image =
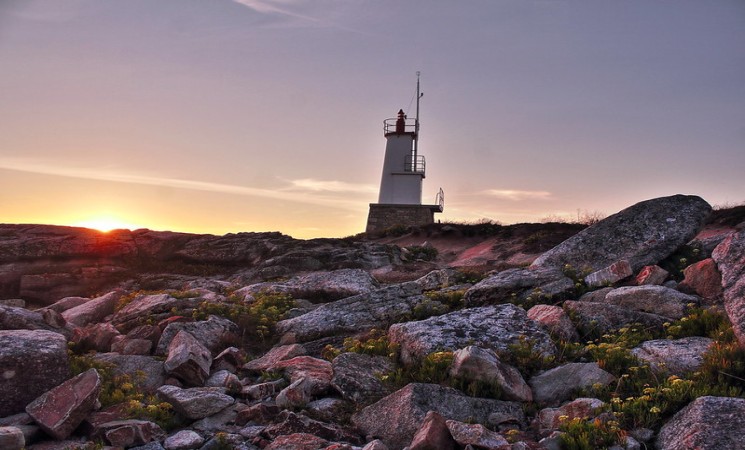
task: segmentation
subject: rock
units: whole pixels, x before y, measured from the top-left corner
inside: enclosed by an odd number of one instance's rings
[[[344,416],[350,416],[353,406],[350,402],[336,398],[327,397],[309,402],[306,406],[306,410],[311,417],[315,419],[327,422],[340,422]]]
[[[648,363],[653,370],[660,372],[682,376],[686,373],[698,370],[703,363],[704,355],[715,341],[705,337],[687,337],[682,339],[672,340],[663,339],[659,340],[650,340],[642,343],[631,351],[632,355],[640,360]]]
[[[480,424],[467,424],[462,422],[451,420],[445,421],[452,437],[462,446],[466,446],[470,445],[477,448],[498,449],[504,446],[509,446],[509,442],[499,434],[486,428]]]
[[[26,304],[25,300],[21,299],[0,299],[0,306],[5,306],[22,308],[26,308]]]
[[[152,341],[145,339],[133,339],[120,335],[113,338],[112,340],[111,347],[111,351],[124,355],[149,355],[153,346]]]
[[[193,420],[201,419],[219,412],[236,402],[232,397],[224,394],[222,389],[216,388],[194,388],[182,389],[175,386],[164,385],[157,390],[158,397],[171,404],[175,411],[187,418]]]
[[[292,344],[272,348],[271,350],[261,357],[248,362],[243,367],[244,370],[256,372],[266,371],[281,361],[293,358],[297,356],[301,356],[306,354],[305,348],[298,344]]]
[[[444,269],[434,270],[414,281],[424,291],[429,291],[442,289],[452,285],[456,284],[459,274],[457,270],[450,268],[446,268]]]
[[[22,450],[25,446],[25,440],[23,432],[18,427],[12,426],[0,426],[0,448],[6,450]]]
[[[528,318],[535,321],[545,328],[551,335],[565,342],[578,342],[579,336],[573,323],[567,314],[561,307],[553,305],[536,305],[527,311]]]
[[[241,395],[249,399],[256,400],[260,400],[273,397],[279,393],[282,390],[288,386],[287,382],[283,377],[282,379],[255,384],[248,386],[244,386],[241,391]]]
[[[63,312],[67,310],[83,304],[91,300],[85,297],[66,297],[61,299],[50,305],[39,309],[46,310],[53,310],[61,314]]]
[[[664,259],[693,238],[701,227],[711,211],[710,205],[697,196],[674,195],[640,202],[613,215],[585,229],[537,258],[530,267],[535,268],[562,268],[567,264],[580,271],[586,269],[596,271],[604,268],[620,260],[628,260],[633,273],[639,271],[643,266],[655,264]]]
[[[740,346],[745,347],[745,229],[732,234],[713,250],[712,257],[721,273],[725,308]]]
[[[204,442],[204,438],[197,433],[191,430],[182,430],[165,439],[164,446],[165,450],[185,450],[198,449]]]
[[[70,436],[78,426],[93,409],[98,397],[101,387],[101,379],[96,369],[90,369],[46,392],[32,402],[26,407],[26,411],[45,432],[56,439],[63,440]]]
[[[229,347],[225,349],[213,359],[213,370],[219,371],[220,370],[226,370],[234,374],[245,362],[248,358],[245,351],[236,347]]]
[[[563,307],[570,315],[574,315],[578,321],[578,327],[583,334],[601,334],[611,333],[629,324],[640,323],[643,327],[658,328],[662,328],[663,324],[669,320],[669,318],[653,314],[631,310],[624,307],[611,304],[579,301],[565,301]]]
[[[114,291],[90,300],[78,306],[66,310],[61,313],[63,318],[68,322],[81,327],[93,323],[101,322],[106,317],[114,313],[116,304],[123,295],[123,291]]]
[[[638,285],[662,285],[669,276],[669,272],[662,268],[656,265],[649,265],[643,267],[635,277],[635,283]]]
[[[585,282],[590,288],[610,285],[629,277],[634,274],[628,261],[624,260],[620,260],[604,268],[589,274],[584,279]]]
[[[172,340],[169,347],[168,357],[163,365],[167,373],[180,379],[189,386],[203,386],[206,379],[209,374],[212,361],[210,351],[199,342],[189,333],[185,331],[179,331]]]
[[[519,403],[468,397],[456,390],[438,385],[412,383],[356,413],[352,418],[352,422],[366,435],[381,439],[389,447],[398,449],[408,445],[429,411],[436,411],[447,419],[462,421],[473,421],[479,423],[487,423],[492,415],[499,415],[502,421],[511,420],[518,424],[524,422],[524,414]]]
[[[317,272],[294,277],[287,281],[278,283],[274,282],[264,283],[248,286],[237,291],[236,294],[244,296],[249,295],[253,296],[261,292],[273,294],[279,293],[289,295],[295,298],[309,299],[315,303],[323,303],[362,294],[370,293],[379,287],[378,283],[367,271],[359,269],[341,269],[327,272]]]
[[[607,385],[615,381],[616,377],[598,367],[597,363],[569,363],[564,365],[551,369],[532,377],[528,382],[533,391],[533,398],[535,402],[547,404],[557,404],[562,401],[570,399],[577,390],[591,387],[596,384]]]
[[[695,449],[700,450],[717,450],[721,449],[736,450],[745,450],[745,442],[742,431],[745,427],[745,399],[721,397],[704,396],[696,399],[683,409],[674,415],[660,430],[656,443],[656,447],[661,450]]]
[[[636,311],[651,313],[673,319],[679,319],[685,316],[689,304],[698,305],[700,299],[663,286],[650,285],[638,286],[621,287],[613,290],[608,293],[602,302],[621,306]]]
[[[27,404],[45,392],[60,384],[69,377],[69,365],[67,351],[67,341],[63,335],[49,331],[39,330],[9,330],[0,332],[0,418],[23,411]]]
[[[241,427],[235,424],[239,413],[249,407],[246,404],[237,402],[216,413],[193,422],[190,426],[191,429],[206,435],[210,435],[217,432],[230,433],[236,433],[240,431]]]
[[[69,338],[71,331],[65,328],[64,319],[61,324],[54,319],[54,311],[41,312],[28,310],[24,308],[0,305],[0,330],[43,330],[50,331],[62,334]]]
[[[384,328],[391,324],[412,316],[416,306],[428,299],[422,293],[421,289],[416,283],[410,282],[382,288],[367,294],[362,294],[322,305],[316,309],[300,316],[278,322],[276,329],[279,334],[287,334],[293,336],[296,342],[306,342],[329,336],[347,335],[354,334],[375,328]]]
[[[388,335],[390,342],[400,346],[401,360],[406,364],[411,364],[436,351],[453,351],[471,345],[475,345],[492,348],[499,353],[508,351],[510,345],[519,343],[521,338],[533,342],[534,348],[544,356],[550,356],[556,354],[556,349],[547,332],[530,319],[522,308],[511,304],[505,304],[465,309],[420,321],[400,323],[390,326]]]
[[[367,405],[389,394],[391,390],[379,379],[383,375],[394,371],[394,365],[389,358],[379,356],[367,355],[356,353],[343,353],[332,360],[333,373],[332,384],[335,389],[341,393],[344,398],[361,405]]]
[[[362,450],[389,450],[389,449],[381,440],[377,439],[375,439],[367,444]]]
[[[93,357],[95,359],[112,365],[114,376],[120,376],[127,375],[131,377],[131,382],[146,393],[154,393],[161,386],[165,383],[166,374],[163,362],[151,356],[135,355],[123,355],[112,353],[98,354]]]
[[[268,424],[276,421],[275,419],[281,411],[279,407],[275,404],[262,402],[251,405],[247,408],[240,411],[235,419],[235,423],[240,426],[243,426],[250,422],[253,422],[261,424]]]
[[[585,419],[592,419],[605,412],[606,407],[606,403],[598,399],[592,398],[577,398],[572,401],[565,404],[558,408],[546,408],[539,411],[536,419],[540,435],[545,436],[549,435],[552,431],[558,430],[563,422],[561,417],[565,416],[565,421],[569,421],[576,418]]]
[[[100,429],[97,434],[92,437],[96,439],[104,438],[111,446],[118,447],[129,447],[146,444],[155,441],[159,441],[165,438],[166,434],[157,424],[148,421],[129,419],[131,420],[122,420],[112,421],[101,425]]]
[[[206,321],[169,323],[163,331],[155,352],[158,355],[164,355],[168,353],[169,346],[174,337],[182,330],[187,332],[193,336],[196,340],[214,354],[219,353],[232,342],[236,341],[239,330],[236,324],[229,320],[219,316],[211,315]]]
[[[75,344],[76,349],[81,352],[87,352],[93,350],[100,352],[110,352],[113,340],[120,335],[117,329],[111,323],[97,323],[81,328],[76,328],[70,340]]]
[[[326,440],[308,433],[294,433],[292,434],[279,436],[272,442],[263,449],[265,450],[316,450],[326,448],[330,443]]]
[[[238,393],[242,390],[242,384],[236,375],[226,370],[221,370],[213,373],[206,381],[205,386],[208,387],[214,387],[226,389],[226,392],[233,394]]]
[[[679,289],[683,292],[697,295],[703,298],[705,303],[711,305],[716,304],[721,302],[723,296],[722,283],[722,278],[716,264],[713,259],[709,258],[693,264],[685,268],[683,272],[684,276],[684,280],[679,285]]]
[[[158,321],[173,315],[171,310],[175,308],[179,310],[188,311],[192,310],[198,306],[203,300],[201,297],[176,299],[167,294],[155,294],[138,296],[113,315],[112,322],[120,331],[125,333],[139,326],[143,325],[146,319],[151,319]]]
[[[584,293],[579,299],[579,301],[584,302],[603,302],[608,293],[609,293],[615,289],[611,287],[607,287]]]
[[[445,420],[441,415],[434,411],[429,411],[424,418],[422,423],[413,438],[410,445],[408,446],[409,450],[457,450],[459,446],[451,434]]]
[[[280,413],[277,418],[280,422],[266,427],[264,431],[265,435],[272,439],[277,439],[278,436],[287,435],[295,433],[307,433],[326,440],[339,442],[339,441],[357,444],[361,442],[359,435],[334,424],[325,423],[314,420],[304,415],[285,410]]]
[[[557,296],[562,296],[574,290],[574,282],[559,270],[550,268],[548,269],[510,269],[499,272],[482,280],[467,290],[464,296],[464,305],[471,306],[506,303],[516,300],[524,300],[531,296],[537,295],[550,297]]]
[[[310,401],[312,397],[326,393],[331,387],[331,380],[333,376],[333,370],[330,362],[308,356],[299,356],[288,360],[281,361],[270,368],[270,370],[283,371],[286,377],[290,379],[291,384],[280,392],[277,398],[277,404],[281,407],[291,408],[303,406]]]
[[[509,365],[502,363],[494,351],[474,346],[468,346],[455,352],[453,362],[450,369],[451,376],[469,381],[478,381],[499,386],[503,399],[508,400],[526,402],[532,401],[532,394],[531,390],[517,369]]]

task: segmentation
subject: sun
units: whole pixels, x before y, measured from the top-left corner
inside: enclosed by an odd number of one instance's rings
[[[110,216],[100,216],[78,221],[71,225],[94,229],[106,233],[116,229],[123,229],[134,230],[142,227],[124,221],[118,218]]]

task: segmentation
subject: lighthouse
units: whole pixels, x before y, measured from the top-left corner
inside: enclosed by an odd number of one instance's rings
[[[420,129],[419,118],[419,101],[423,94],[420,91],[419,73],[417,72],[416,117],[412,119],[407,117],[403,110],[399,110],[396,117],[383,120],[383,128],[386,145],[378,202],[370,204],[366,233],[379,233],[396,226],[419,226],[434,223],[434,214],[442,212],[444,205],[444,197],[442,189],[435,195],[435,204],[422,204],[422,186],[426,173],[426,165],[424,156],[419,154],[418,143]]]

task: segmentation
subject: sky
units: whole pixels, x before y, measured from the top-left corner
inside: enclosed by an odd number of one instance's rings
[[[745,202],[745,3],[741,0],[461,0],[0,0],[0,222],[129,227],[217,234],[245,231],[279,231],[297,238],[338,237],[364,232],[369,205],[377,200],[385,147],[382,122],[402,108],[412,117],[415,113],[416,72],[421,71],[420,152],[428,159],[422,202],[433,203],[439,187],[445,191],[445,211],[435,217],[444,222],[498,221],[504,224],[575,218],[587,214],[611,214],[642,200],[681,193],[698,195],[718,207]]]

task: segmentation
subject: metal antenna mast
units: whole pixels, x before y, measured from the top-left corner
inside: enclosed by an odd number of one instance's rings
[[[416,161],[418,148],[419,126],[419,119],[420,99],[423,95],[423,93],[420,93],[420,77],[421,71],[416,71],[417,79],[417,83],[416,106],[415,131],[414,142],[414,147],[413,151],[414,161]]]

